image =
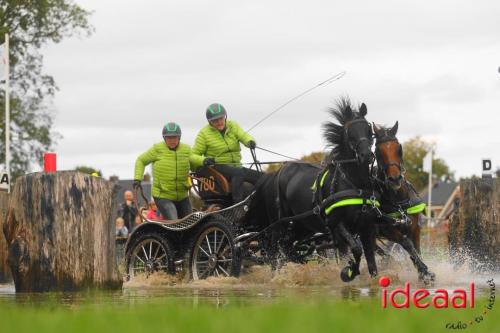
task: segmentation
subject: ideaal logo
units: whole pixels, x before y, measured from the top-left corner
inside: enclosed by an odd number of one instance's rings
[[[436,289],[435,293],[432,297],[431,302],[425,300],[432,294],[428,290],[421,288],[411,292],[410,282],[406,282],[404,288],[396,288],[389,293],[386,289],[390,284],[390,279],[386,277],[381,277],[379,280],[379,285],[383,287],[382,294],[382,308],[387,308],[388,298],[393,308],[410,308],[410,301],[417,308],[426,308],[432,305],[434,308],[447,308],[451,305],[454,308],[466,308],[467,306],[474,309],[474,300],[475,286],[473,281],[469,285],[469,291],[461,288],[452,291],[450,299],[450,293],[445,289]],[[398,304],[395,297],[399,295],[403,296],[403,302]]]
[[[382,288],[382,308],[386,309],[388,305],[398,309],[405,308],[409,308],[411,303],[415,308],[426,308],[431,306],[437,309],[447,308],[451,307],[456,309],[467,308],[475,308],[475,285],[473,281],[469,285],[469,289],[459,288],[449,292],[445,289],[436,289],[430,300],[427,298],[432,295],[429,290],[420,288],[412,292],[410,283],[406,282],[404,288],[396,288],[389,293],[386,288],[390,285],[391,280],[387,277],[380,277],[379,284]],[[485,306],[481,315],[475,317],[471,320],[463,322],[459,321],[455,323],[448,323],[444,326],[449,329],[464,329],[473,324],[481,322],[486,314],[493,309],[495,298],[495,284],[492,278],[486,282],[490,287],[490,295],[488,302]],[[395,299],[398,297],[399,302]]]
[[[480,315],[475,316],[472,320],[462,322],[462,321],[452,323],[448,323],[444,326],[449,329],[465,329],[475,324],[481,323],[485,317],[488,312],[493,310],[494,305],[495,301],[495,293],[496,289],[495,284],[493,279],[486,281],[490,288],[490,293],[487,304],[484,306],[483,310]]]

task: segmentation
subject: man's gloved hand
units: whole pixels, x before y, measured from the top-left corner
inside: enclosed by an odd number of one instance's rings
[[[252,140],[250,141],[249,142],[249,148],[251,149],[255,149],[256,147],[256,142]]]
[[[139,180],[134,180],[133,184],[133,188],[136,189],[140,188],[141,186],[141,181]]]
[[[215,159],[210,157],[204,159],[203,164],[205,166],[214,166],[215,164]]]

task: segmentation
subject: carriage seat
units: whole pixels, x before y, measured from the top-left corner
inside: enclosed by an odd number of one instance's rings
[[[226,195],[230,194],[231,190],[230,181],[221,173],[215,169],[211,167],[203,167],[198,169],[194,178],[198,181],[195,185],[200,193],[204,193],[207,192],[219,195]]]
[[[232,201],[231,185],[231,181],[225,177],[222,173],[211,167],[202,167],[195,172],[191,177],[194,189],[203,201],[206,207],[215,204],[222,207],[226,207],[236,203]],[[244,182],[242,184],[244,196],[248,195],[254,190],[254,186],[250,183]]]
[[[209,206],[213,204],[217,204],[227,206],[231,204],[231,186],[230,182],[222,173],[211,167],[201,167],[192,175],[193,187],[204,203],[205,205]]]

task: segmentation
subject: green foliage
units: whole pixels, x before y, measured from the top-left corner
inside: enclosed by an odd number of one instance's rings
[[[102,171],[95,168],[87,166],[77,166],[75,169],[75,171],[77,171],[91,175],[94,173],[97,173],[99,177],[102,177]]]
[[[321,163],[325,156],[325,153],[320,151],[321,152],[312,152],[311,154],[302,156],[300,160],[312,163],[319,164]],[[274,172],[280,169],[281,165],[279,164],[270,164],[265,170],[265,172],[270,173]]]
[[[11,120],[11,171],[13,178],[28,171],[36,164],[41,165],[44,152],[49,151],[59,136],[51,131],[53,122],[52,99],[57,89],[56,84],[52,76],[43,73],[43,58],[39,48],[50,42],[59,43],[62,39],[75,35],[90,34],[93,30],[88,21],[89,12],[84,10],[70,0],[1,0],[0,5],[0,44],[4,43],[5,33],[9,33],[10,45],[10,68],[11,90],[10,98]],[[0,136],[1,140],[0,161],[5,162],[5,96],[3,88],[0,97]]]
[[[428,142],[417,136],[403,143],[404,161],[406,172],[405,177],[410,180],[418,191],[424,189],[428,183],[428,172],[424,172],[422,169],[423,165],[423,159],[431,150],[435,151],[435,146]],[[435,158],[435,154],[432,163],[433,174],[439,179],[444,179],[446,178],[453,179],[454,175],[444,160],[439,158]]]
[[[282,164],[274,163],[273,164],[269,164],[263,171],[267,173],[272,173],[277,171],[281,168]]]
[[[313,153],[301,157],[300,159],[303,161],[309,162],[311,163],[320,164],[324,158],[325,157],[325,153],[323,152],[313,152]]]

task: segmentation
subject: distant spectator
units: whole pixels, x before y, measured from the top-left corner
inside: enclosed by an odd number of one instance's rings
[[[149,208],[147,212],[147,219],[154,220],[162,220],[163,218],[154,201],[151,201],[149,204]]]
[[[138,214],[135,219],[135,226],[134,228],[142,223],[142,220],[140,215]]]
[[[140,217],[138,216],[138,212],[135,206],[134,200],[134,196],[132,191],[125,191],[124,196],[124,202],[120,205],[117,216],[123,218],[125,226],[131,232],[136,224],[140,224]]]
[[[123,218],[119,217],[116,220],[115,224],[116,226],[116,237],[128,237],[128,230],[126,226],[125,227],[125,222]]]

